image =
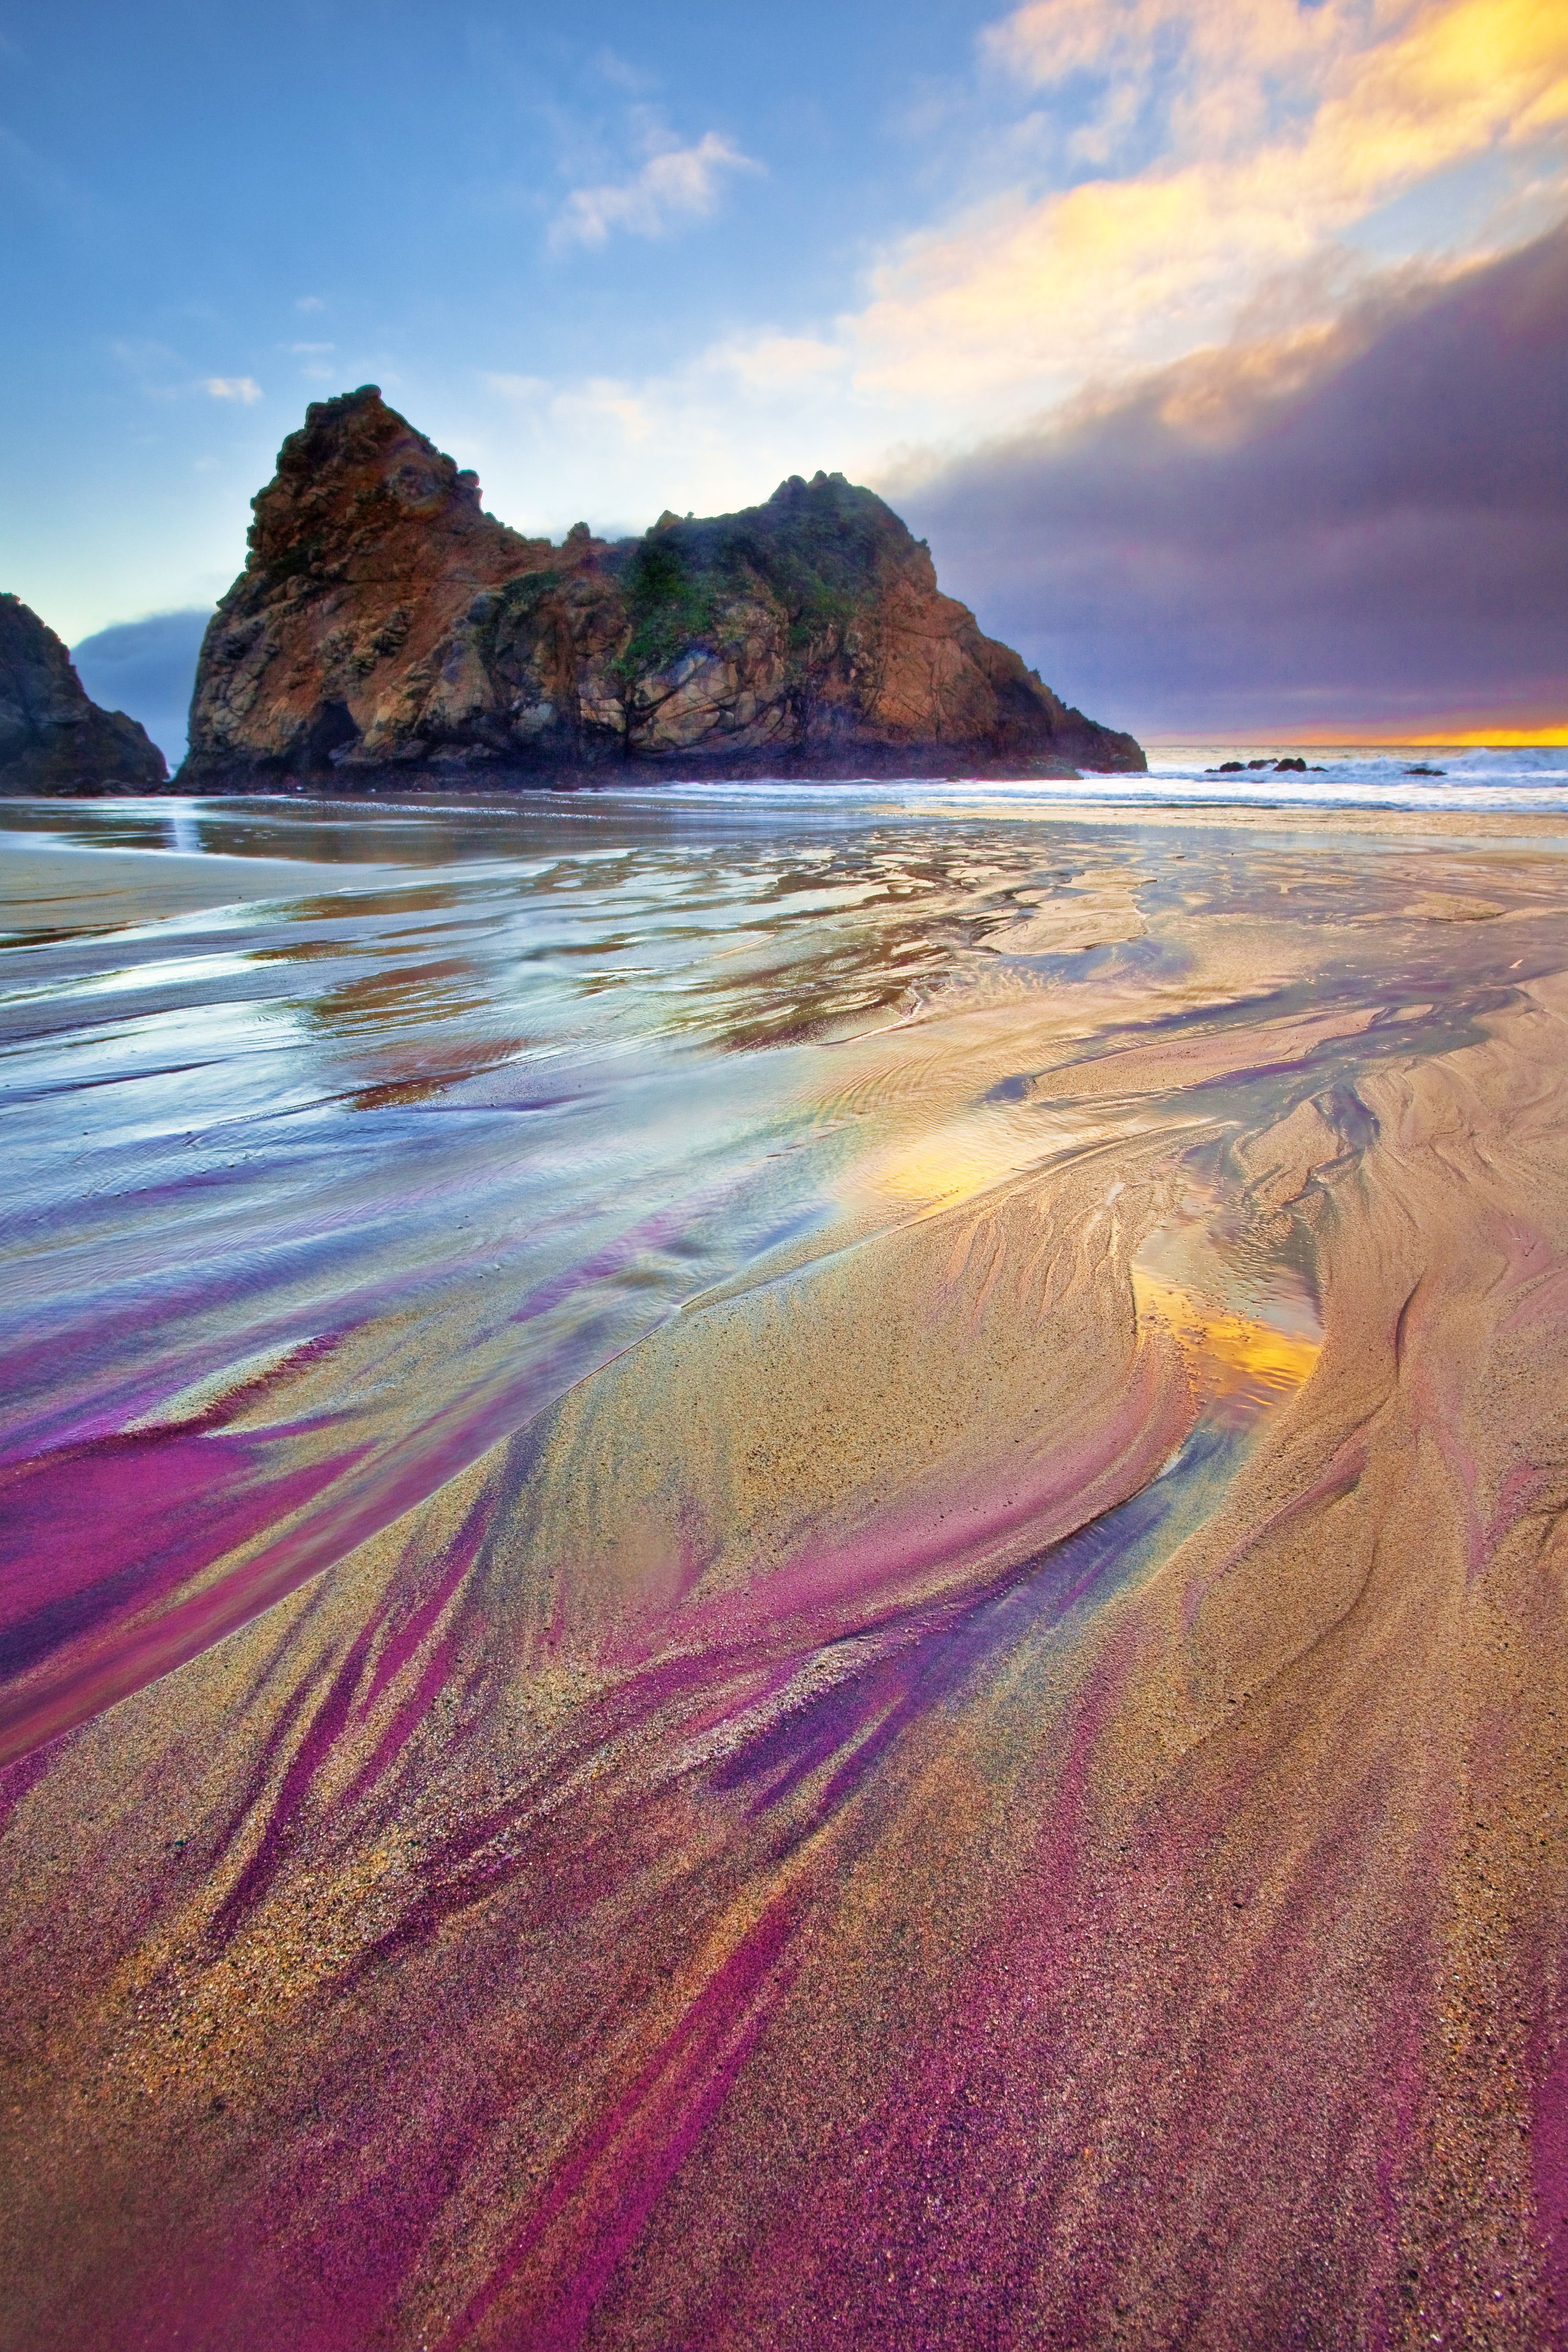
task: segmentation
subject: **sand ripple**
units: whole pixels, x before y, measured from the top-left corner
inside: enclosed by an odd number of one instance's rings
[[[810,1158],[812,1215],[753,1219],[731,1247],[641,1160],[635,1263],[650,1283],[702,1231],[695,1279],[660,1275],[657,1315],[594,1324],[606,1278],[582,1238],[529,1292],[553,1335],[525,1409],[420,1443],[354,1403],[377,1359],[368,1332],[287,1331],[189,1363],[79,1466],[121,1503],[133,1471],[174,1529],[273,1474],[324,1558],[244,1589],[214,1553],[110,1626],[124,1671],[2,1775],[8,2316],[18,2344],[532,2346],[1550,2344],[1568,2295],[1568,941],[1529,845],[1466,855],[1367,863],[1324,891],[1310,841],[1211,848],[1195,829],[1175,860],[1077,857],[1090,897],[1126,897],[1138,925],[1043,944],[1061,888],[1024,870],[980,853],[937,887],[953,982],[890,1031],[711,1055],[767,1094],[767,1118],[723,1132],[734,1164]],[[410,1478],[354,1523],[334,1412]],[[975,945],[1084,960],[989,986]],[[841,971],[848,951],[812,901],[811,969]],[[1422,952],[1402,909],[1464,907]]]

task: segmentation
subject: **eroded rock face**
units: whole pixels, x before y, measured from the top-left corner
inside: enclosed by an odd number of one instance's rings
[[[121,713],[106,711],[87,698],[63,642],[15,594],[0,593],[0,792],[60,793],[147,790],[167,782],[167,762],[139,723]]]
[[[1065,707],[1012,650],[983,635],[968,609],[939,593],[929,551],[879,498],[836,475],[787,480],[763,507],[701,520],[666,514],[644,539],[606,544],[578,524],[560,547],[519,536],[479,509],[478,484],[367,388],[310,408],[304,428],[285,441],[275,479],[257,497],[247,566],[218,607],[201,652],[183,783],[208,788],[265,787],[290,778],[372,782],[383,771],[418,770],[426,782],[484,773],[560,778],[624,763],[713,775],[1014,772],[1143,768],[1138,744]]]

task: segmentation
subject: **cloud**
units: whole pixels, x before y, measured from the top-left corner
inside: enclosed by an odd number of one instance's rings
[[[171,403],[200,394],[216,400],[250,405],[264,398],[261,388],[251,376],[192,376],[189,373],[191,362],[186,356],[151,338],[121,338],[109,344],[113,357],[133,380],[144,397]]]
[[[914,528],[930,534],[945,584],[980,607],[983,623],[1022,646],[1056,686],[1109,719],[1157,732],[1300,731],[1417,722],[1436,710],[1568,712],[1568,223],[1512,255],[1444,276],[1407,268],[1364,289],[1331,324],[1198,353],[988,447],[926,479],[888,486]]]
[[[654,426],[645,404],[627,384],[615,379],[592,378],[577,387],[554,393],[549,404],[553,425],[569,433],[600,435],[606,425],[615,427],[626,441],[635,445],[647,442]]]
[[[1078,76],[1099,74],[1123,84],[1148,87],[1161,63],[1190,65],[1200,82],[1204,136],[1215,135],[1214,92],[1231,83],[1250,87],[1260,71],[1274,74],[1331,64],[1369,23],[1369,12],[1335,0],[1304,10],[1293,0],[1248,0],[1245,6],[1207,0],[1029,0],[981,36],[982,52],[991,62],[1037,89],[1059,89]],[[1173,111],[1191,131],[1192,80],[1179,78]],[[1226,93],[1217,112],[1223,120],[1234,111],[1234,94]],[[1401,12],[1384,11],[1385,22]]]
[[[983,44],[987,65],[1045,105],[1041,134],[1056,184],[1040,190],[1018,180],[946,224],[910,237],[882,258],[866,307],[841,329],[856,353],[858,389],[881,399],[1000,419],[1068,391],[1089,376],[1158,362],[1230,330],[1238,305],[1266,279],[1305,268],[1397,199],[1479,162],[1544,173],[1547,188],[1562,185],[1562,133],[1568,125],[1568,14],[1531,0],[1328,0],[1311,9],[1289,0],[1034,0],[993,28]],[[1062,184],[1064,153],[1087,137],[1121,166]]]
[[[649,519],[664,506],[713,512],[763,498],[782,474],[823,467],[879,483],[941,521],[939,552],[1002,632],[1029,635],[1050,676],[1136,703],[1139,722],[1239,696],[1220,627],[1225,582],[1195,551],[1203,499],[1167,543],[1127,512],[1107,450],[1129,452],[1152,489],[1239,480],[1243,451],[1302,434],[1335,383],[1351,387],[1408,331],[1563,212],[1568,188],[1568,15],[1519,0],[1027,0],[983,36],[975,90],[951,104],[939,136],[968,140],[964,201],[882,249],[858,303],[833,319],[773,318],[718,336],[667,369],[576,381],[486,377],[497,423],[478,458],[499,512],[552,532],[579,513]],[[1372,501],[1362,514],[1236,558],[1229,575],[1250,584],[1223,625],[1253,652],[1259,704],[1308,699],[1308,670],[1293,670],[1288,616],[1265,624],[1285,589],[1331,618],[1335,563],[1348,612],[1365,579],[1398,609],[1407,549],[1481,567],[1487,610],[1507,604],[1486,546],[1535,546],[1535,525],[1517,517],[1494,542],[1491,524],[1423,507],[1417,522]],[[679,215],[646,192],[656,167],[701,154],[665,138],[637,175],[614,186],[579,186],[555,232],[564,245],[670,225]],[[1114,524],[1110,541],[1074,521],[1072,593],[1009,522],[1008,498],[1038,493],[1047,530],[1067,531],[1070,488],[1050,454],[1071,447]],[[1545,651],[1528,614],[1511,635],[1499,622],[1473,663],[1456,624],[1449,650],[1479,682],[1541,669]],[[1393,696],[1392,672],[1376,681],[1349,637],[1332,633],[1332,690]],[[1409,657],[1422,695],[1435,677],[1419,636],[1384,630],[1373,612],[1367,642]],[[988,484],[1005,483],[1000,511],[981,529],[964,513],[958,483],[984,512]],[[1190,587],[1211,635],[1181,639],[1182,599]],[[1116,561],[1116,534],[1131,534],[1148,559]],[[1456,368],[1481,379],[1478,355],[1455,352]]]
[[[689,221],[708,215],[715,207],[725,177],[736,172],[754,172],[762,168],[721,134],[710,131],[695,145],[660,144],[629,181],[575,189],[569,194],[551,230],[551,243],[559,250],[574,245],[603,246],[616,229],[644,236],[658,236]]]
[[[121,710],[140,720],[174,769],[184,756],[188,712],[200,643],[212,612],[205,608],[164,612],[139,621],[110,625],[80,641],[70,654],[87,694],[102,707]]]
[[[522,466],[547,467],[563,513],[718,508],[761,495],[780,474],[825,467],[879,479],[910,448],[957,453],[1214,344],[1267,352],[1269,370],[1315,369],[1320,339],[1339,333],[1356,293],[1402,255],[1447,267],[1521,245],[1563,211],[1568,181],[1568,14],[1521,0],[1028,0],[982,37],[975,89],[952,98],[939,137],[964,141],[962,202],[883,249],[867,274],[863,299],[834,319],[773,319],[722,335],[668,370],[507,394],[536,439],[486,461],[500,495],[522,507],[539,499]],[[658,143],[636,178],[577,189],[553,231],[558,247],[675,225],[677,187],[712,202],[714,140],[680,149],[646,116],[642,133]],[[1188,386],[1194,401],[1219,396],[1201,376]]]
[[[314,295],[307,295],[296,299],[294,308],[301,313],[318,313],[325,310],[326,305],[322,299]]]
[[[836,345],[815,337],[770,331],[744,338],[721,338],[659,375],[553,380],[531,374],[483,372],[477,383],[494,407],[489,429],[477,418],[464,445],[485,483],[488,503],[518,527],[557,534],[580,514],[607,527],[642,528],[664,508],[715,512],[756,503],[790,472],[841,467],[870,454],[863,431],[858,444],[847,439],[844,423],[844,354]]]
[[[845,363],[842,350],[816,337],[764,332],[747,338],[736,338],[711,347],[703,356],[704,366],[714,371],[729,371],[752,390],[776,390],[784,386],[816,382],[841,373]]]
[[[331,381],[337,372],[335,365],[327,363],[327,357],[336,350],[331,341],[295,341],[286,347],[289,354],[301,360],[300,373],[308,382],[325,383]]]
[[[532,400],[552,391],[550,380],[542,377],[498,372],[484,372],[481,376],[482,383],[489,389],[511,399]]]
[[[593,68],[601,77],[627,90],[640,92],[656,86],[656,78],[625,58],[608,45],[603,45],[595,53],[591,62]]]

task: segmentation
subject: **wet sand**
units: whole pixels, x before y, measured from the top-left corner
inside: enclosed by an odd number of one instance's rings
[[[947,870],[926,919],[951,948],[906,994],[770,1064],[798,1119],[779,1152],[825,1149],[833,1213],[776,1233],[558,1375],[491,1443],[482,1423],[326,1567],[310,1548],[318,1489],[30,1658],[8,1693],[3,1927],[5,2340],[21,2346],[1321,2346],[1568,2343],[1568,852],[1540,824],[1161,820],[1093,837],[1070,868]],[[318,1361],[282,1354],[151,1421],[191,1447],[306,1427],[318,1461],[374,1362],[367,1339]],[[102,1446],[49,1461],[45,1501],[102,1469]]]

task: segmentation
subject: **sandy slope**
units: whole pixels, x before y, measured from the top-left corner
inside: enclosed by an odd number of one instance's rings
[[[1416,844],[1342,883],[1333,923],[1282,938],[1260,900],[1189,923],[1181,977],[1159,1006],[1112,966],[1087,1029],[982,979],[902,1030],[842,1048],[837,1084],[884,1114],[846,1184],[904,1212],[692,1306],[310,1585],[5,1774],[6,2340],[21,2345],[1539,2345],[1568,2338],[1568,1996],[1564,1991],[1568,1312],[1568,950],[1555,857],[1519,846],[1489,866]],[[1475,903],[1436,1012],[1412,944]],[[1279,853],[1268,888],[1318,887]],[[1010,1086],[1001,1130],[973,1106]]]

